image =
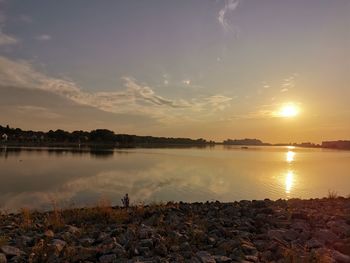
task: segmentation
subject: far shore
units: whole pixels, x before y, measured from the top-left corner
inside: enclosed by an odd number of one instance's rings
[[[127,208],[111,206],[106,202],[90,208],[57,209],[47,212],[39,212],[22,209],[21,213],[1,214],[0,227],[0,262],[207,262],[350,262],[350,197],[338,197],[333,193],[328,198],[304,200],[296,199],[271,201],[270,199],[224,203],[219,202],[193,203],[175,203],[140,205]]]
[[[81,144],[73,142],[59,143],[50,142],[40,143],[24,142],[26,143],[10,142],[0,142],[0,147],[22,148],[26,147],[31,148],[48,148],[52,149],[56,148],[73,149],[99,149],[104,150],[121,149],[144,148],[208,148],[218,146],[231,147],[235,147],[239,148],[246,149],[257,147],[287,147],[308,148],[336,150],[350,150],[350,148],[324,147],[320,145],[313,145],[283,144],[259,144],[255,145],[247,144],[225,144],[220,142],[216,143],[198,144],[188,144],[166,143],[150,143],[128,144],[101,143],[81,143]]]

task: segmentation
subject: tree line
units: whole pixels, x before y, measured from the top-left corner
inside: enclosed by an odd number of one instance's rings
[[[130,145],[149,144],[163,144],[186,145],[199,145],[214,144],[215,142],[206,140],[202,138],[198,139],[182,138],[164,137],[144,136],[125,134],[119,134],[107,129],[97,129],[89,132],[87,131],[78,130],[71,132],[60,129],[55,130],[51,130],[47,132],[40,131],[24,130],[17,128],[12,128],[7,125],[4,127],[0,125],[0,136],[6,135],[6,141],[16,143],[67,143],[90,144],[108,144],[126,146]]]

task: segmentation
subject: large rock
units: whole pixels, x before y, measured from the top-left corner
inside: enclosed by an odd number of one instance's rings
[[[25,252],[15,247],[7,245],[3,245],[5,246],[1,246],[1,251],[7,256],[21,256],[26,254]]]
[[[325,244],[331,244],[338,240],[338,236],[334,233],[331,231],[327,229],[320,229],[315,232],[314,237],[322,243]]]
[[[350,263],[350,256],[346,255],[343,254],[338,251],[334,250],[333,252],[332,250],[332,256],[336,262],[341,263]]]
[[[330,221],[327,223],[327,227],[334,233],[339,236],[348,237],[350,236],[350,225],[349,225],[345,222],[343,220],[340,220],[336,221]]]

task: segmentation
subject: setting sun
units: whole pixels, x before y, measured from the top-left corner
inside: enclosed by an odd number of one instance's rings
[[[279,112],[279,116],[282,117],[289,118],[297,116],[299,113],[299,108],[293,104],[287,104],[289,105],[284,105]]]

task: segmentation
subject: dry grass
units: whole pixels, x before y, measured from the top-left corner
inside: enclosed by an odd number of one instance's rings
[[[27,208],[22,208],[20,211],[21,221],[20,226],[25,229],[30,229],[32,226],[33,222],[32,218],[32,214],[30,210]]]
[[[57,203],[54,201],[52,201],[52,211],[48,213],[45,219],[45,224],[48,229],[59,230],[60,230],[65,226],[65,222],[62,215],[62,210],[58,208]]]
[[[7,237],[4,235],[0,235],[0,247],[4,245],[7,245],[8,243],[8,237]]]

